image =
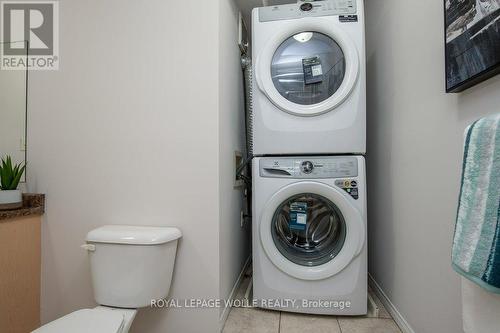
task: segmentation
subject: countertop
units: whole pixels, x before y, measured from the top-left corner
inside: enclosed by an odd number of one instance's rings
[[[45,194],[39,194],[23,193],[23,207],[18,209],[0,211],[0,223],[14,218],[31,216],[36,215],[40,215],[44,214],[45,208]]]

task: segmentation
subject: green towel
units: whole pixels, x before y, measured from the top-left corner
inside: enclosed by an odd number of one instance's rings
[[[467,129],[465,144],[461,186],[452,255],[452,265],[457,272],[489,291],[500,294],[500,146],[500,113],[477,121]]]

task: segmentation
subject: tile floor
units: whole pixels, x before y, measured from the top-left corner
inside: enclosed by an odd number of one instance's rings
[[[296,314],[284,312],[263,310],[256,308],[232,308],[222,333],[335,333],[401,333],[399,328],[376,296],[372,294],[379,309],[379,315],[377,319],[370,315],[362,317],[338,317]],[[240,299],[244,298],[245,292],[250,281],[251,277],[248,273],[246,277],[242,282],[238,291],[236,298]]]

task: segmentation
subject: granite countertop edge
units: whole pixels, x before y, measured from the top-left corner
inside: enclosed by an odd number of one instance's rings
[[[23,207],[17,209],[0,211],[0,222],[6,222],[12,219],[23,217],[35,216],[39,215],[43,215],[45,211],[45,194],[23,193]]]

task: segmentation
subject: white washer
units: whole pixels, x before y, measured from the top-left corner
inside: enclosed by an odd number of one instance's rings
[[[366,150],[366,85],[364,19],[363,0],[331,0],[256,8],[252,11],[252,52],[254,80],[253,85],[253,152],[255,156],[286,154],[344,154],[355,153],[364,154]]]
[[[253,291],[254,303],[260,307],[293,312],[339,315],[362,315],[367,313],[367,270],[365,159],[361,156],[337,156],[333,157],[303,157],[277,158],[273,157],[255,158],[253,164],[253,275]]]

